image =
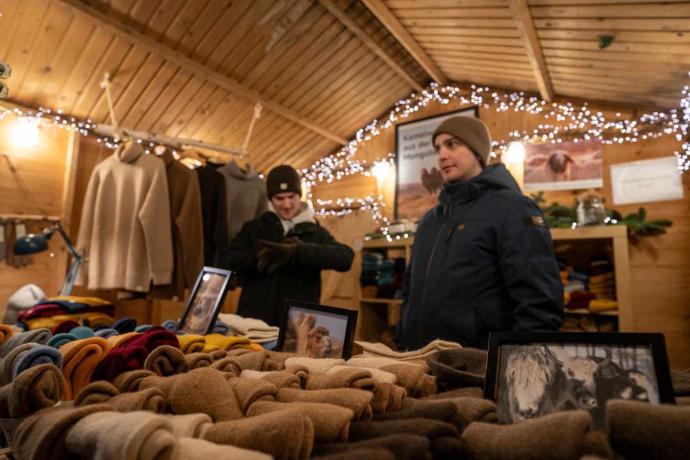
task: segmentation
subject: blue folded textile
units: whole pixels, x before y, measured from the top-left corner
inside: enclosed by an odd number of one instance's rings
[[[161,326],[167,330],[173,333],[175,333],[178,331],[179,327],[177,322],[173,320],[167,320],[163,322],[162,321]]]
[[[59,333],[54,336],[48,341],[46,345],[58,349],[65,344],[74,341],[79,340],[78,337],[70,333]]]
[[[130,317],[126,317],[118,320],[113,323],[112,327],[117,330],[121,334],[135,331],[137,324],[136,320]]]
[[[141,333],[147,331],[147,330],[152,328],[152,325],[148,324],[142,324],[144,325],[137,326],[134,331],[134,332]]]
[[[61,353],[56,349],[50,346],[44,345],[37,345],[37,346],[20,354],[14,361],[12,372],[12,379],[15,379],[19,374],[32,367],[42,364],[52,364],[62,370],[63,361]]]
[[[214,325],[213,330],[212,328],[212,333],[217,333],[223,335],[227,335],[230,329],[230,327],[226,324],[221,321],[217,320]]]
[[[83,326],[79,327],[77,327],[72,329],[69,333],[72,335],[76,336],[77,338],[82,339],[89,338],[94,336],[94,332],[91,328]]]
[[[115,329],[111,328],[108,328],[104,329],[96,330],[94,335],[98,337],[107,338],[112,336],[119,335],[119,332]]]

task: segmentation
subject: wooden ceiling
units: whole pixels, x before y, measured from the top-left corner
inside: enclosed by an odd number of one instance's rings
[[[1,0],[0,5],[0,55],[14,67],[9,83],[11,100],[25,106],[61,108],[66,114],[109,123],[106,99],[99,85],[105,72],[111,73],[115,111],[120,124],[129,128],[241,147],[257,100],[265,107],[250,143],[251,163],[261,170],[285,161],[302,167],[338,148],[367,122],[388,110],[394,102],[434,80],[442,82],[473,82],[500,87],[539,92],[546,97],[568,96],[662,107],[676,107],[690,66],[690,1],[511,0]],[[615,37],[607,49],[597,47],[601,34]]]

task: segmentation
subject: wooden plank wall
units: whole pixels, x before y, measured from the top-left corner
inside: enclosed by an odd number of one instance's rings
[[[641,204],[648,210],[648,219],[671,218],[674,224],[666,235],[644,238],[630,244],[630,255],[634,319],[635,329],[639,331],[660,331],[664,333],[672,364],[676,367],[690,367],[690,239],[690,175],[686,174],[684,180],[685,200]],[[607,198],[607,205],[612,206],[609,168],[611,164],[672,155],[679,145],[671,136],[659,139],[629,144],[604,146],[604,187],[599,191]],[[542,117],[512,112],[499,112],[481,107],[479,117],[488,124],[495,139],[504,138],[510,130],[532,129],[544,121]],[[314,187],[314,198],[333,199],[340,196],[361,197],[376,192],[376,181],[372,178],[354,177],[339,182]],[[352,242],[369,230],[361,211],[352,216],[324,219],[324,223],[342,242]],[[361,147],[357,157],[371,161],[382,157],[395,149],[395,129],[391,129]],[[342,288],[336,298],[326,297],[322,300],[353,308],[357,308],[355,293],[344,293]],[[433,104],[416,114],[414,118],[420,118],[461,108],[457,105]],[[620,112],[623,117],[636,115],[633,108],[603,106],[592,106],[592,110],[601,110],[610,115]],[[388,179],[383,192],[386,200],[385,212],[392,217],[394,182]],[[546,193],[547,199],[571,204],[575,194],[571,192]],[[638,205],[613,206],[624,214],[638,210]],[[360,274],[353,269],[349,274],[355,281]],[[358,224],[349,225],[344,222],[349,220]]]

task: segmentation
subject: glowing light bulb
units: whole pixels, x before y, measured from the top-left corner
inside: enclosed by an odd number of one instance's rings
[[[21,117],[17,119],[16,123],[13,127],[11,134],[12,143],[17,147],[28,148],[36,147],[39,143],[40,139],[40,135],[38,127],[38,119],[31,117]]]
[[[503,162],[509,164],[520,164],[524,163],[525,157],[525,147],[523,143],[519,142],[511,142],[508,147],[507,151],[503,156]]]

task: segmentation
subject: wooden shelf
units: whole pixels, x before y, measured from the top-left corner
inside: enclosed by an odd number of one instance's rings
[[[391,241],[389,241],[384,238],[378,239],[366,240],[363,244],[363,248],[368,249],[376,249],[399,248],[411,247],[414,241],[414,237],[409,237],[407,238],[394,239]]]
[[[362,298],[361,297],[360,302],[365,303],[387,304],[398,304],[398,305],[402,303],[402,299],[398,299],[378,298]]]
[[[571,309],[565,308],[564,310],[565,314],[589,315],[610,316],[615,317],[619,316],[618,310],[612,310],[596,312],[593,312],[587,309],[581,308],[583,309]]]
[[[624,225],[603,225],[599,226],[592,226],[580,227],[573,229],[563,229],[557,228],[551,229],[552,239],[555,240],[568,240],[591,239],[611,238],[622,237],[627,237],[627,227]]]

